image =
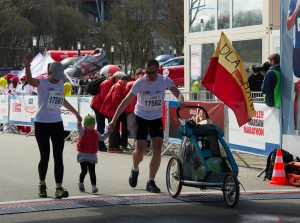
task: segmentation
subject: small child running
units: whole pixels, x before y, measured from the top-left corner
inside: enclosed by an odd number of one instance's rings
[[[77,156],[77,160],[80,164],[81,168],[81,172],[79,176],[79,181],[78,185],[81,192],[85,192],[84,181],[85,177],[88,171],[89,173],[92,186],[92,193],[97,193],[98,189],[96,185],[96,180],[95,165],[98,161],[97,155],[98,149],[98,141],[104,141],[109,135],[108,131],[106,131],[101,135],[95,128],[95,118],[88,114],[83,121],[83,127],[78,121],[78,130],[79,136],[77,146],[78,155]]]

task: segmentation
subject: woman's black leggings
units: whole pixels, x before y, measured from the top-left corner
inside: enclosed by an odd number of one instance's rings
[[[63,179],[64,169],[63,159],[64,141],[64,131],[63,122],[62,122],[50,123],[45,123],[35,122],[35,135],[37,143],[39,148],[40,154],[40,161],[38,165],[38,169],[40,181],[45,181],[47,172],[50,153],[50,140],[51,138],[53,150],[54,166],[55,183],[62,183]]]
[[[95,164],[93,163],[85,162],[81,162],[80,164],[81,168],[81,172],[79,178],[79,182],[82,183],[84,182],[84,179],[87,173],[88,172],[89,172],[91,183],[92,185],[96,185],[96,181]]]

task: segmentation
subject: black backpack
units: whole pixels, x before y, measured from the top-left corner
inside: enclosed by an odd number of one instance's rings
[[[100,91],[99,92],[99,87],[101,84],[106,78],[104,76],[100,78],[97,78],[88,83],[87,89],[87,93],[91,95],[95,95],[99,93]]]
[[[277,149],[275,149],[268,155],[267,162],[265,170],[265,175],[264,180],[268,179],[269,180],[273,179],[272,178],[273,170],[275,162],[276,157]],[[288,176],[287,169],[286,167],[288,163],[293,161],[294,160],[293,155],[289,153],[289,152],[282,149],[282,156],[285,170],[287,179],[288,181]]]

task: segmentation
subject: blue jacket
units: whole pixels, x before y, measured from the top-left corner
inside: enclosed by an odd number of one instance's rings
[[[262,85],[262,86],[261,90],[264,95],[265,93],[265,99],[266,105],[270,107],[274,107],[275,106],[274,91],[275,88],[278,80],[276,75],[274,72],[274,70],[276,70],[280,71],[280,65],[278,64],[271,67],[270,68],[265,75]]]

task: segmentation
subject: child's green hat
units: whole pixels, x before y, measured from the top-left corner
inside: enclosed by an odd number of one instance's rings
[[[89,114],[86,116],[85,117],[83,121],[84,128],[85,127],[86,127],[92,124],[95,124],[95,118]]]

